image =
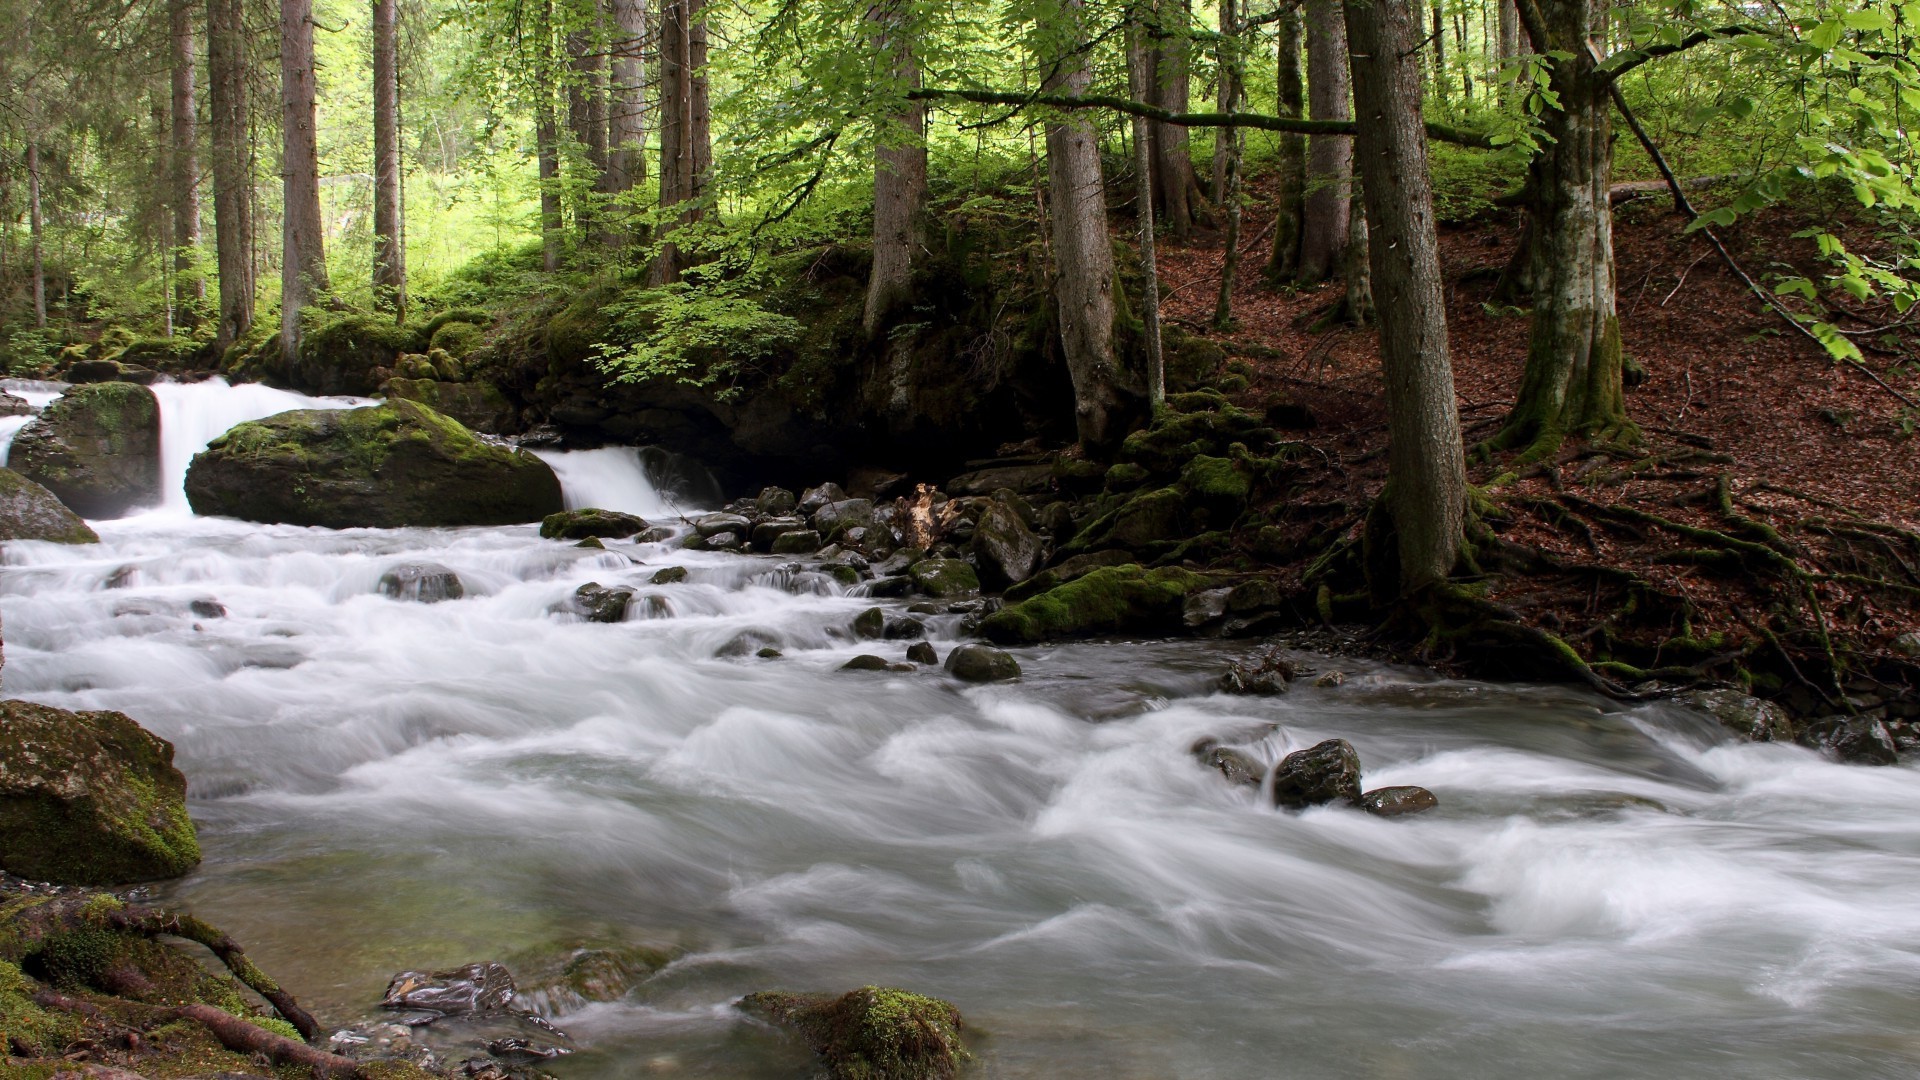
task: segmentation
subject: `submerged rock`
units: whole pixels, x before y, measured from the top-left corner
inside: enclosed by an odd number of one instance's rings
[[[516,991],[513,977],[504,965],[490,961],[469,964],[454,969],[431,972],[409,970],[398,973],[390,980],[380,1005],[385,1008],[412,1009],[448,1015],[502,1011],[514,1006]]]
[[[98,537],[82,518],[66,506],[47,488],[9,469],[0,468],[0,540],[30,540],[72,544],[98,543]]]
[[[685,567],[675,566],[663,568],[655,572],[650,579],[650,583],[660,585],[686,582],[688,576],[688,572]]]
[[[1285,693],[1298,673],[1296,665],[1277,647],[1265,647],[1233,662],[1220,680],[1219,687],[1224,693],[1244,695],[1275,695]]]
[[[632,536],[648,528],[648,523],[639,517],[621,512],[591,508],[552,513],[543,519],[540,528],[541,537],[550,539],[621,538]]]
[[[1898,750],[1883,721],[1867,717],[1845,719],[1836,717],[1818,736],[1820,746],[1835,759],[1846,763],[1872,765],[1891,765],[1898,762]]]
[[[129,383],[105,382],[73,387],[18,432],[9,450],[5,466],[51,491],[63,504],[86,518],[113,518],[161,501],[159,405],[151,389]]]
[[[839,670],[850,671],[887,670],[890,665],[886,658],[871,654],[860,654],[845,662]]]
[[[738,1004],[745,1011],[797,1031],[819,1056],[830,1080],[949,1080],[970,1056],[962,1043],[963,1020],[958,1010],[948,1002],[895,989],[867,986],[840,996],[763,992],[749,995]]]
[[[1793,735],[1790,719],[1785,709],[1774,703],[1729,689],[1698,691],[1687,696],[1687,701],[1712,715],[1725,727],[1750,741],[1792,741]]]
[[[906,658],[917,664],[930,666],[939,664],[940,660],[937,652],[931,643],[922,641],[909,646],[906,652]]]
[[[0,701],[0,869],[34,880],[73,884],[114,884],[181,876],[199,863],[200,851],[185,805],[186,779],[173,765],[173,747],[119,712],[73,712],[23,701]]]
[[[1021,675],[1021,670],[1016,660],[1008,653],[1002,650],[979,644],[963,644],[950,651],[943,666],[948,673],[961,680],[971,682],[991,682],[1015,679]]]
[[[573,608],[589,622],[602,623],[618,623],[625,620],[631,600],[635,594],[633,589],[624,587],[605,587],[596,582],[590,582],[577,588],[572,597]]]
[[[190,465],[185,486],[194,512],[265,522],[342,528],[514,524],[542,519],[562,509],[560,484],[549,466],[530,453],[484,442],[457,422],[411,401],[393,400],[381,406],[348,410],[298,410],[239,425],[214,440]]]
[[[407,563],[391,567],[383,573],[378,583],[378,589],[384,595],[392,599],[432,603],[448,600],[458,600],[464,596],[464,585],[453,570],[437,563]]]
[[[1219,745],[1213,739],[1206,739],[1195,745],[1193,752],[1202,765],[1219,772],[1232,784],[1257,788],[1261,786],[1268,770],[1266,764],[1244,751]]]
[[[1274,769],[1273,797],[1275,806],[1296,809],[1338,801],[1357,803],[1361,796],[1361,767],[1356,751],[1343,739],[1332,739],[1286,756]]]
[[[1438,807],[1437,797],[1430,791],[1422,787],[1408,785],[1379,788],[1362,793],[1358,805],[1365,811],[1379,816],[1392,817],[1419,813]]]

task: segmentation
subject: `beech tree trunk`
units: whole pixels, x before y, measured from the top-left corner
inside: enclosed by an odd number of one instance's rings
[[[44,329],[47,322],[47,313],[43,247],[43,230],[40,151],[37,139],[29,137],[26,149],[26,167],[28,175],[32,305],[36,328]]]
[[[373,289],[376,306],[393,313],[397,322],[406,322],[406,285],[398,59],[397,0],[373,0],[374,178],[374,232]]]
[[[1405,595],[1447,577],[1457,560],[1464,538],[1467,494],[1464,457],[1450,359],[1423,124],[1418,9],[1412,0],[1345,0],[1358,126],[1356,140],[1366,214],[1371,233],[1370,260],[1380,316],[1380,343],[1389,418],[1389,479],[1382,497],[1395,539],[1393,583],[1375,579],[1375,595]]]
[[[645,78],[644,46],[647,38],[648,0],[610,0],[614,35],[609,92],[609,120],[608,190],[614,194],[628,192],[644,182],[646,175],[645,145],[647,134],[644,88]],[[623,244],[631,240],[630,230],[623,229],[609,235],[613,242]]]
[[[1211,325],[1217,330],[1227,330],[1232,324],[1232,292],[1236,282],[1240,256],[1241,207],[1240,202],[1242,133],[1240,128],[1222,126],[1218,131],[1215,172],[1217,192],[1215,202],[1221,208],[1224,219],[1223,239],[1224,249],[1221,278]],[[1244,76],[1241,66],[1237,0],[1218,0],[1220,33],[1217,76],[1221,111],[1229,113],[1240,109]]]
[[[1114,272],[1097,135],[1089,114],[1075,111],[1049,124],[1046,131],[1056,298],[1063,351],[1075,397],[1076,427],[1080,440],[1089,447],[1108,447],[1125,435],[1127,396],[1122,389],[1113,347]],[[1048,92],[1085,94],[1092,82],[1084,54],[1061,58],[1041,57],[1053,66],[1043,85]],[[1054,0],[1061,24],[1078,24],[1083,17],[1083,0]]]
[[[1159,308],[1160,302],[1154,205],[1154,172],[1149,121],[1137,115],[1132,120],[1137,180],[1136,209],[1143,280],[1141,308],[1147,358],[1147,399],[1150,408],[1156,415],[1165,403],[1165,368]],[[1146,28],[1137,21],[1129,27],[1127,45],[1129,92],[1140,100],[1145,100],[1154,82],[1154,60]]]
[[[1505,77],[1505,67],[1520,56],[1520,25],[1515,0],[1498,0],[1499,22],[1497,54],[1500,69],[1499,80],[1499,99],[1504,103],[1512,92],[1510,83]]]
[[[660,201],[663,208],[685,206],[675,221],[668,224],[667,231],[699,220],[705,212],[701,203],[711,165],[710,111],[706,71],[708,39],[704,0],[663,0],[660,33],[661,131]],[[659,282],[675,281],[688,264],[685,256],[674,243],[664,244],[654,275]]]
[[[1188,129],[1155,121],[1150,124],[1160,211],[1169,232],[1178,239],[1187,238],[1198,215],[1201,192],[1190,154]],[[1185,112],[1190,108],[1191,36],[1192,19],[1191,0],[1157,0],[1154,6],[1158,41],[1155,59],[1158,76],[1149,101],[1172,112]]]
[[[1596,0],[1547,0],[1535,10],[1545,23],[1537,28],[1548,40],[1534,42],[1536,51],[1550,55],[1550,85],[1560,105],[1543,113],[1544,145],[1531,164],[1528,188],[1534,283],[1532,332],[1519,395],[1495,446],[1526,449],[1529,458],[1552,453],[1569,434],[1611,439],[1632,434],[1632,426],[1625,416],[1621,341],[1616,306],[1609,192],[1612,150],[1608,80],[1587,44],[1602,14]]]
[[[206,293],[204,280],[197,270],[197,249],[201,239],[195,79],[196,40],[193,27],[191,0],[169,0],[169,35],[171,50],[171,173],[175,286],[175,301],[180,323],[193,326]]]
[[[1314,135],[1308,139],[1307,181],[1297,278],[1304,285],[1327,280],[1337,270],[1347,239],[1354,149],[1351,135]],[[1348,45],[1340,0],[1306,0],[1306,24],[1310,118],[1318,120],[1351,120]]]
[[[221,351],[246,334],[253,324],[255,297],[253,183],[247,89],[246,35],[242,19],[243,0],[207,0],[208,76],[211,164],[213,180],[219,308],[215,347]]]
[[[1277,168],[1276,218],[1271,252],[1266,271],[1268,277],[1276,282],[1291,279],[1298,272],[1307,178],[1306,168],[1307,138],[1297,134],[1282,134],[1280,138]],[[1300,62],[1301,40],[1301,19],[1297,8],[1290,8],[1278,19],[1277,115],[1286,118],[1303,118],[1305,103],[1305,86]]]
[[[925,107],[920,102],[908,102],[904,110],[880,122],[876,135],[874,186],[873,260],[863,315],[863,330],[870,337],[878,332],[887,316],[912,300],[911,279],[914,255],[924,242],[928,158],[925,140]],[[868,18],[879,25],[874,44],[890,60],[892,80],[903,91],[920,87],[920,74],[906,0],[884,0],[869,10]]]
[[[285,356],[297,357],[301,340],[300,316],[304,309],[331,289],[324,256],[324,227],[319,198],[311,0],[280,0],[282,118],[283,222],[281,343]]]

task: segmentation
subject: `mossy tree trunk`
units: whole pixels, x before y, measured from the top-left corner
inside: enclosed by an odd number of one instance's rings
[[[1244,137],[1240,127],[1223,126],[1216,129],[1218,136],[1215,159],[1216,203],[1221,209],[1223,220],[1223,263],[1215,310],[1211,323],[1215,330],[1225,331],[1232,326],[1232,298],[1240,261],[1242,152]],[[1217,54],[1217,84],[1221,111],[1231,113],[1240,110],[1244,96],[1244,74],[1237,0],[1218,0],[1220,35]]]
[[[1616,307],[1609,193],[1612,151],[1608,78],[1587,43],[1605,11],[1593,0],[1522,0],[1521,13],[1537,50],[1551,56],[1551,86],[1560,103],[1543,114],[1545,145],[1532,163],[1528,184],[1534,284],[1532,333],[1520,393],[1494,446],[1525,451],[1530,459],[1550,454],[1569,436],[1609,439],[1632,438],[1635,429],[1625,416],[1620,331]]]
[[[1389,477],[1383,500],[1395,540],[1396,582],[1375,582],[1375,593],[1407,595],[1449,575],[1464,542],[1467,496],[1464,456],[1451,369],[1422,115],[1419,13],[1414,0],[1347,0],[1345,7],[1358,126],[1356,149],[1370,234],[1370,259],[1381,324],[1380,340],[1389,416]]]
[[[1291,279],[1298,271],[1306,184],[1306,137],[1296,134],[1281,134],[1279,138],[1275,206],[1276,218],[1271,251],[1266,270],[1269,279],[1279,282]],[[1302,23],[1298,8],[1288,8],[1277,20],[1277,92],[1276,115],[1286,118],[1304,118],[1305,88],[1301,65]]]
[[[873,261],[863,315],[863,330],[870,337],[876,334],[887,316],[912,300],[911,278],[914,252],[924,243],[928,161],[925,139],[925,107],[921,102],[907,101],[902,111],[880,121],[876,135],[874,190]],[[920,86],[920,73],[914,45],[910,6],[903,0],[887,0],[872,7],[867,17],[875,26],[875,47],[891,67],[891,79],[902,93]]]
[[[1341,253],[1348,240],[1350,186],[1353,169],[1353,138],[1345,135],[1312,135],[1308,141],[1307,183],[1297,279],[1303,285],[1325,281],[1338,269]],[[1308,64],[1308,95],[1311,120],[1351,120],[1348,45],[1340,0],[1306,0],[1306,29]]]
[[[25,155],[29,190],[30,273],[33,314],[36,328],[45,328],[47,321],[47,313],[43,245],[43,219],[40,151],[37,138],[29,134]]]

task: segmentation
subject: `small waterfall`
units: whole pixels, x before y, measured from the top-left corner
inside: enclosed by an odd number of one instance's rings
[[[720,502],[717,487],[702,469],[682,457],[655,448],[611,447],[580,451],[534,451],[553,468],[560,480],[567,509],[596,508],[626,512],[648,519],[676,517]]]
[[[368,399],[344,397],[318,398],[256,384],[229,385],[225,380],[215,379],[194,383],[157,383],[152,386],[161,407],[161,466],[165,496],[162,510],[178,513],[189,512],[183,482],[191,459],[215,438],[238,424],[297,409],[345,409],[373,403]]]
[[[0,390],[25,401],[37,410],[58,397],[66,388],[66,384],[24,380],[0,380]],[[13,440],[20,429],[34,418],[30,415],[0,417],[0,465],[4,465]]]

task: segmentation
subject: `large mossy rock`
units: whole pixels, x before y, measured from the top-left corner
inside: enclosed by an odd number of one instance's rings
[[[561,485],[549,465],[529,453],[483,442],[458,422],[414,402],[395,400],[381,406],[347,410],[298,410],[235,426],[193,459],[187,475],[187,495],[195,513],[236,517],[251,521],[341,528],[515,524],[539,520],[562,509]]]
[[[0,702],[0,868],[28,879],[71,884],[114,884],[180,876],[198,864],[201,854],[185,806],[186,780],[172,764],[173,747],[121,713],[104,711],[78,713],[18,700]]]
[[[151,389],[130,383],[108,382],[73,387],[17,433],[5,465],[50,490],[66,507],[87,518],[113,518],[161,500],[159,404]]]
[[[1111,633],[1171,634],[1184,632],[1183,613],[1187,594],[1209,587],[1213,579],[1183,569],[1170,567],[1148,571],[1136,563],[1098,569],[992,614],[980,626],[981,634],[999,643],[1024,643]]]
[[[513,405],[497,387],[487,382],[454,382],[425,379],[392,378],[385,384],[388,397],[410,400],[423,404],[457,420],[472,430],[495,434],[508,434],[517,427],[517,413]],[[451,325],[471,328],[470,324],[456,323]]]
[[[384,379],[381,369],[391,369],[400,354],[417,351],[423,344],[417,330],[395,324],[390,317],[361,314],[331,316],[317,313],[308,317],[313,321],[302,332],[300,353],[294,357],[279,356],[277,366],[269,356],[268,370],[291,388],[322,395],[340,394],[369,395],[377,391]]]
[[[866,986],[838,997],[772,991],[750,994],[740,1002],[741,1009],[797,1031],[818,1054],[831,1080],[948,1080],[970,1056],[961,1042],[962,1016],[949,1002],[896,989]]]
[[[0,540],[31,540],[76,544],[98,542],[98,537],[86,523],[46,488],[9,469],[0,468]]]

